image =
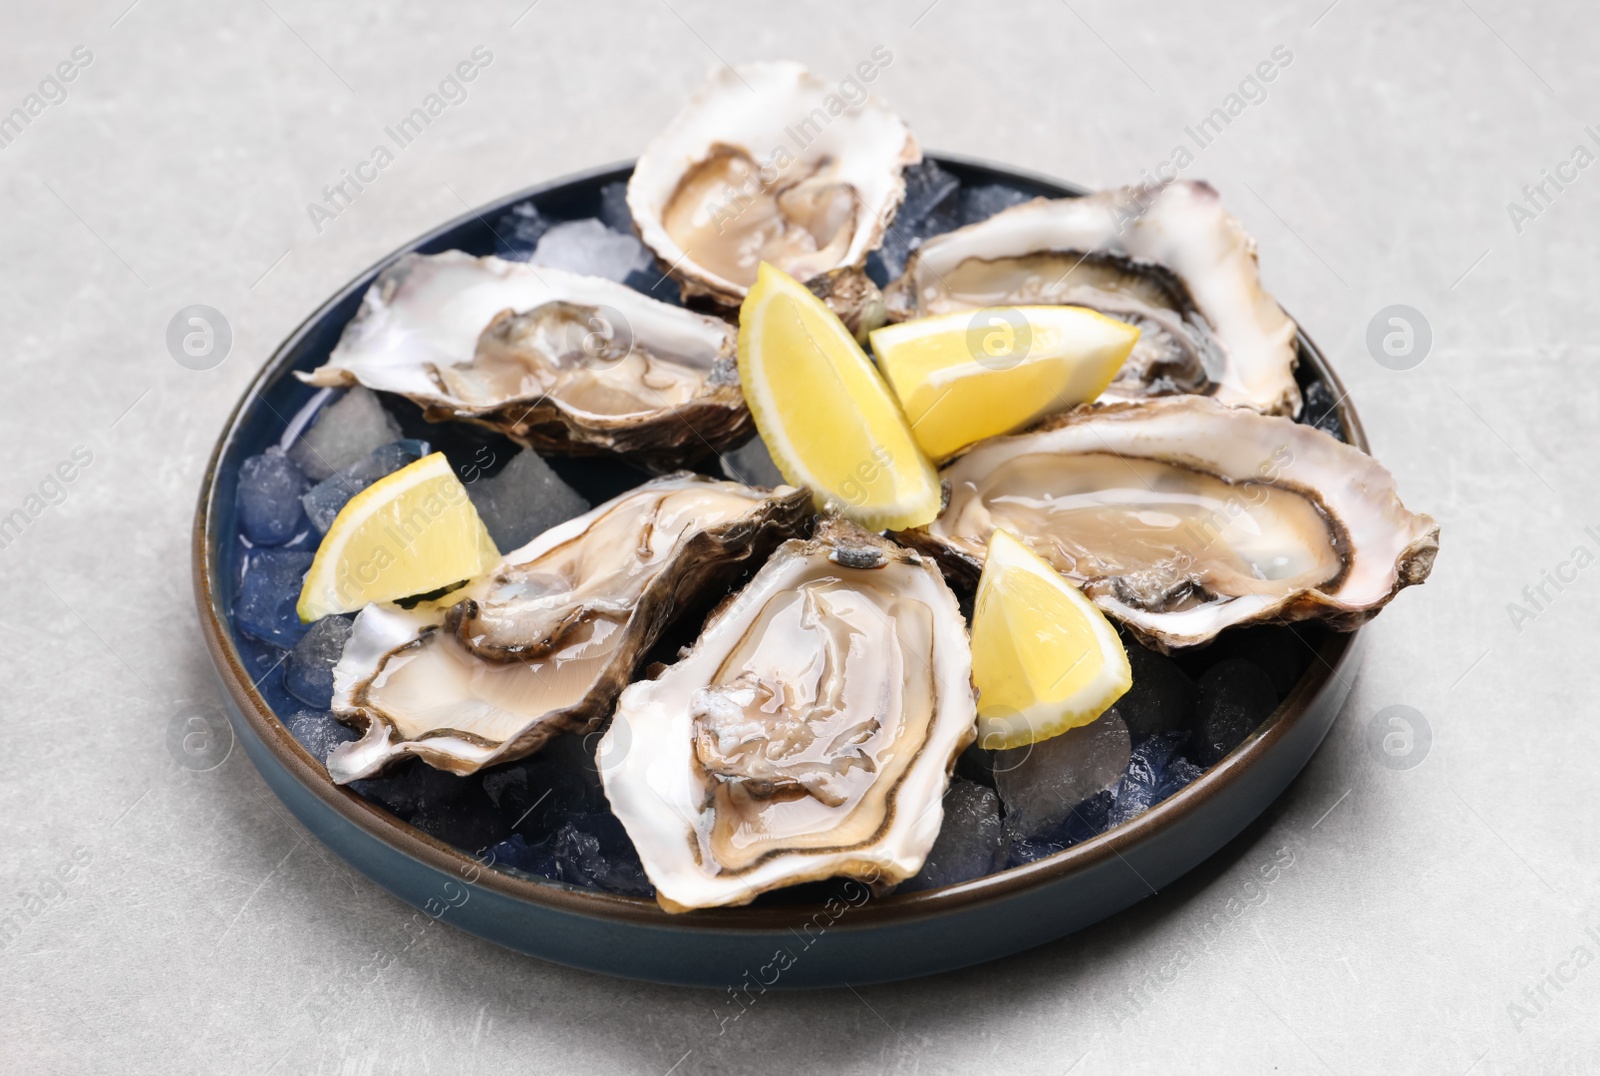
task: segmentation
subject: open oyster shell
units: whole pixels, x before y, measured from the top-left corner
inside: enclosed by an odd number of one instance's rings
[[[429,420],[466,420],[493,428],[541,452],[578,455],[616,450],[662,470],[686,463],[747,439],[754,428],[737,382],[734,330],[726,322],[659,302],[614,281],[449,250],[437,255],[406,255],[379,275],[326,363],[301,379],[322,387],[355,384],[404,395],[423,407]]]
[[[387,602],[369,606],[360,613],[334,672],[333,712],[366,732],[362,739],[336,748],[326,761],[330,774],[341,783],[373,775],[407,754],[459,775],[531,754],[557,733],[588,731],[604,718],[638,662],[675,614],[726,585],[748,560],[798,532],[809,515],[809,493],[787,487],[771,492],[683,473],[655,479],[553,529],[507,555],[492,572],[444,598],[409,610]]]
[[[1142,337],[1102,401],[1196,392],[1267,413],[1297,415],[1302,401],[1293,374],[1297,360],[1296,325],[1262,287],[1254,242],[1223,207],[1218,192],[1202,181],[1175,181],[1162,185],[1119,188],[1077,198],[1037,199],[1009,208],[986,220],[927,240],[909,259],[904,274],[884,291],[891,321],[988,306],[1034,304],[1080,304],[1139,326]]]
[[[975,702],[965,625],[953,594],[933,565],[911,552],[841,521],[829,521],[813,541],[784,543],[748,585],[712,615],[694,648],[657,678],[627,687],[596,754],[607,797],[636,846],[662,906],[670,911],[747,903],[762,891],[843,875],[883,888],[913,876],[920,868],[942,824],[941,801],[955,756],[974,738]]]
[[[1228,626],[1318,618],[1346,631],[1374,616],[1401,588],[1426,580],[1438,548],[1438,526],[1430,516],[1408,512],[1397,496],[1394,479],[1375,459],[1312,427],[1192,395],[1077,410],[1026,434],[984,441],[941,471],[949,493],[948,505],[930,525],[897,535],[905,543],[932,553],[955,577],[976,582],[991,532],[998,526],[1014,534],[1076,583],[1098,606],[1159,650],[1203,644]]]
[[[853,102],[795,62],[768,62],[718,68],[638,160],[628,186],[627,200],[641,238],[682,285],[685,297],[704,296],[723,306],[739,305],[764,259],[802,282],[844,267],[860,273],[868,254],[881,244],[884,232],[904,196],[903,168],[922,159],[919,146],[902,121],[875,95]],[[836,299],[870,304],[877,291],[833,286]],[[848,323],[859,312],[835,308]]]

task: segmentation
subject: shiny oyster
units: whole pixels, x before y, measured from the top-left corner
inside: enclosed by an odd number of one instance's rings
[[[1370,456],[1309,426],[1190,395],[1080,410],[1029,433],[982,442],[941,472],[950,489],[948,505],[930,525],[898,537],[933,554],[955,575],[975,581],[991,532],[999,526],[1019,537],[1142,639],[1162,650],[1205,643],[1230,625],[1320,618],[1346,631],[1374,616],[1402,587],[1426,580],[1438,548],[1438,526],[1431,517],[1410,512],[1400,503],[1392,476]]]
[[[638,662],[674,614],[731,581],[748,557],[762,555],[782,538],[794,535],[809,515],[809,494],[783,486],[772,492],[686,474],[655,479],[553,529],[506,556],[491,573],[442,599],[408,609],[382,602],[363,609],[334,671],[333,711],[366,732],[362,739],[335,749],[327,760],[329,772],[341,783],[372,775],[399,758],[413,754],[434,766],[461,774],[530,754],[559,732],[588,730],[604,718]]]
[[[637,848],[662,906],[670,911],[747,903],[761,892],[810,880],[847,876],[883,887],[916,874],[942,825],[941,800],[955,756],[974,738],[975,706],[965,625],[952,593],[930,561],[849,524],[833,521],[813,541],[783,544],[750,583],[712,616],[692,650],[655,679],[627,687],[597,754],[607,797]]]
[[[540,451],[577,455],[616,450],[665,469],[745,440],[754,428],[737,382],[734,329],[725,322],[659,302],[615,282],[522,263],[449,251],[435,255],[408,255],[380,273],[326,364],[301,379],[323,387],[355,384],[404,395],[421,405],[430,420],[466,419],[492,428]]]
[[[842,267],[860,271],[904,197],[903,168],[922,159],[918,145],[901,120],[876,96],[852,102],[797,63],[767,62],[718,69],[640,158],[629,182],[627,200],[642,239],[681,283],[686,296],[705,296],[722,305],[737,306],[755,279],[757,266],[763,259],[803,282]],[[836,297],[869,304],[873,298],[835,285]],[[839,310],[848,322],[853,310]]]
[[[1109,190],[1079,198],[1039,199],[1007,209],[984,221],[929,239],[911,256],[904,274],[884,292],[891,320],[997,305],[1068,304],[1087,306],[1140,327],[1142,337],[1102,401],[1195,392],[1267,413],[1296,415],[1302,401],[1293,374],[1297,359],[1296,326],[1261,285],[1254,243],[1207,183],[1179,180],[1164,185]]]

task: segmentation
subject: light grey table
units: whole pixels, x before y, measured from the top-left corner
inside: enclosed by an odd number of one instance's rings
[[[1236,2],[1223,15],[1178,2],[987,5],[961,0],[720,7],[698,2],[414,4],[148,0],[36,5],[10,1],[0,12],[0,111],[37,102],[38,115],[0,150],[1,515],[48,494],[38,518],[1,550],[0,924],[0,1065],[3,1072],[957,1072],[1585,1072],[1600,1064],[1600,880],[1594,604],[1600,599],[1596,310],[1600,169],[1571,166],[1577,147],[1600,154],[1600,45],[1587,4]],[[1188,152],[1258,239],[1266,282],[1333,357],[1408,502],[1443,523],[1443,553],[1427,586],[1404,594],[1370,629],[1370,658],[1330,739],[1276,807],[1201,870],[1098,928],[996,964],[914,983],[762,998],[741,1020],[718,1027],[716,995],[612,980],[535,962],[439,926],[333,1015],[307,1001],[321,982],[353,976],[410,911],[335,859],[283,811],[241,754],[204,773],[180,768],[166,746],[173,714],[218,699],[191,610],[188,529],[205,458],[222,419],[268,351],[333,289],[412,235],[506,190],[638,153],[714,63],[789,56],[839,78],[881,44],[893,59],[874,84],[928,145],[1095,185],[1131,181]],[[315,226],[307,209],[478,45],[493,54],[465,100],[447,110],[337,217]],[[232,325],[231,355],[213,370],[184,369],[164,343],[169,318],[191,303],[217,307]],[[1425,361],[1403,372],[1380,366],[1366,343],[1373,316],[1395,303],[1414,308],[1432,329]],[[1278,49],[1273,79],[1203,148],[1187,133]],[[1432,735],[1390,741],[1411,769],[1382,765],[1387,706],[1419,711]],[[1510,212],[1546,174],[1570,177],[1532,212]],[[59,488],[47,478],[76,452],[92,459]],[[1558,571],[1569,580],[1531,606],[1524,592]],[[1257,881],[1274,857],[1293,857],[1270,886]],[[37,89],[64,62],[73,80]]]

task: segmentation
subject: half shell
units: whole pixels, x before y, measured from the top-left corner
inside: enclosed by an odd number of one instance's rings
[[[380,273],[326,364],[301,379],[322,386],[359,385],[404,395],[423,407],[430,421],[465,420],[493,428],[541,452],[580,455],[616,450],[660,469],[691,461],[746,439],[754,429],[737,382],[734,329],[723,321],[659,302],[614,281],[450,250],[436,255],[408,255]]]
[[[628,203],[641,238],[682,285],[685,296],[705,296],[724,306],[737,306],[754,281],[758,263],[764,259],[802,282],[840,268],[861,269],[869,253],[877,248],[904,195],[903,168],[922,159],[918,145],[902,121],[875,95],[853,101],[796,63],[772,62],[718,68],[638,160],[628,187]]]
[[[1005,210],[984,221],[927,240],[909,259],[905,273],[884,292],[891,321],[998,305],[1069,304],[1086,306],[1139,326],[1142,338],[1102,401],[1181,393],[1199,393],[1267,413],[1297,415],[1301,401],[1293,373],[1297,360],[1296,326],[1262,286],[1254,243],[1208,183],[1178,180],[1164,185],[1121,188],[1076,198],[1037,199]]]
[[[643,655],[675,614],[729,583],[744,562],[797,532],[809,515],[809,493],[784,487],[771,492],[688,474],[655,479],[553,529],[508,555],[491,573],[443,599],[408,609],[384,602],[363,609],[334,671],[333,712],[366,732],[361,740],[335,748],[326,762],[339,783],[370,776],[408,754],[459,775],[531,754],[558,732],[586,732],[603,719]]]
[[[1192,396],[1078,410],[1029,433],[983,442],[940,472],[950,491],[947,506],[933,523],[897,537],[934,555],[957,577],[975,583],[991,531],[1001,526],[1025,542],[1143,640],[1162,650],[1205,643],[1229,626],[1319,618],[1346,631],[1373,617],[1401,588],[1426,580],[1438,548],[1438,526],[1431,517],[1410,512],[1399,502],[1393,477],[1373,458],[1313,427]]]
[[[607,797],[634,842],[663,907],[670,911],[747,903],[762,891],[842,875],[884,888],[917,874],[941,826],[941,801],[955,756],[974,738],[975,703],[966,628],[954,596],[930,561],[851,525],[834,520],[811,542],[785,542],[744,589],[714,614],[690,652],[655,680],[635,683],[624,692],[597,755]]]

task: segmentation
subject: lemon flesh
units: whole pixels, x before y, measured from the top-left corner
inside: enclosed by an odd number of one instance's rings
[[[1047,415],[1093,401],[1110,384],[1140,336],[1137,327],[1078,306],[1018,306],[953,313],[882,327],[869,334],[875,357],[898,398],[920,446],[935,461],[943,460],[977,441],[1023,429]]]
[[[442,453],[434,453],[383,478],[353,497],[338,513],[318,549],[296,606],[301,620],[309,622],[331,614],[357,611],[372,602],[392,600],[424,593],[483,574],[498,563],[500,555],[464,489]]]
[[[993,532],[977,592],[971,630],[973,681],[979,692],[977,728],[979,746],[988,749],[1012,748],[1045,740],[1095,720],[1131,687],[1131,668],[1119,637],[1100,610],[1048,563],[1005,530]]]
[[[833,508],[871,530],[898,529],[927,524],[939,513],[940,491],[936,472],[919,447],[891,391],[841,320],[819,299],[793,278],[763,261],[739,314],[738,365],[745,398],[772,458],[787,482],[811,489],[819,507]]]

